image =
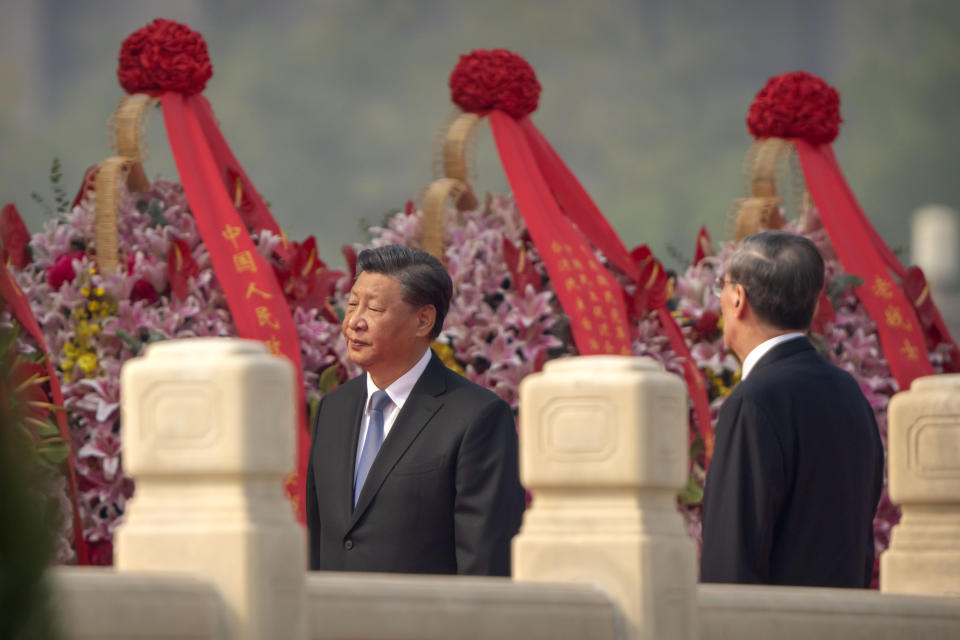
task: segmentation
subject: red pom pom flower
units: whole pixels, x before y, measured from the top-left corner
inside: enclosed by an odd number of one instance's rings
[[[749,132],[756,138],[776,137],[787,138],[799,138],[815,145],[828,144],[835,139],[841,122],[839,107],[840,101],[838,92],[821,78],[804,71],[795,71],[772,77],[757,94],[749,110],[746,120]]]
[[[520,56],[504,49],[482,50],[478,49],[461,56],[449,79],[452,101],[467,113],[484,113],[498,108],[517,120],[536,110],[541,89],[532,66]]]
[[[128,93],[148,93],[155,94],[172,91],[190,95],[202,92],[213,73],[205,41],[201,35],[184,24],[164,19],[156,19],[150,24],[136,31],[125,39],[122,44],[119,59],[118,78],[121,85]]]

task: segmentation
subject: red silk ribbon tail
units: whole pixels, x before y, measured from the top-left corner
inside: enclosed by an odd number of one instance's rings
[[[528,116],[518,122],[534,155],[537,165],[560,207],[567,217],[574,222],[582,233],[615,265],[635,282],[639,279],[640,273],[635,262],[615,231],[580,182]],[[675,321],[664,307],[658,311],[664,329],[674,350],[684,361],[684,375],[694,407],[698,432],[706,444],[713,436],[708,401],[701,374],[697,368]]]
[[[710,457],[713,447],[714,430],[712,424],[708,396],[702,374],[696,365],[683,337],[682,333],[674,318],[665,306],[660,306],[656,310],[662,326],[676,355],[680,358],[683,364],[684,377],[693,406],[695,422],[697,431],[705,446],[705,471],[709,465]]]
[[[519,209],[549,274],[559,301],[570,320],[574,341],[581,354],[608,354],[631,355],[626,309],[622,289],[614,278],[599,262],[583,236],[562,213],[540,170],[522,129],[512,117],[498,110],[490,112],[491,131],[504,169]]]
[[[851,204],[850,214],[854,215],[858,223],[865,231],[873,242],[874,246],[888,268],[892,271],[901,279],[906,276],[906,269],[879,234],[860,206],[858,201],[845,179],[842,170],[830,145],[823,145],[820,150],[842,184],[843,191],[846,195],[846,200]]]
[[[848,184],[843,177],[842,171],[831,146],[827,146],[822,150],[832,165],[836,175],[840,176],[849,200],[855,208],[859,221],[873,240],[875,246],[880,253],[887,267],[892,271],[903,281],[907,274],[907,270],[879,234],[863,211]],[[960,352],[935,303],[931,299],[931,306],[930,310],[933,322],[941,337],[942,341],[952,346],[955,355]]]
[[[203,113],[206,100],[198,95],[186,97],[179,93],[167,92],[160,97],[168,137],[180,178],[202,239],[209,252],[213,269],[223,289],[240,336],[261,341],[267,344],[272,353],[286,356],[293,365],[296,376],[297,425],[296,432],[296,473],[287,479],[285,486],[301,524],[305,522],[303,500],[310,441],[307,425],[299,341],[289,306],[270,265],[257,251],[224,183],[220,169],[208,144],[198,112]]]
[[[857,295],[876,324],[882,347],[893,375],[901,389],[907,389],[914,378],[933,374],[922,329],[914,308],[890,274],[888,261],[884,257],[883,246],[878,245],[872,229],[859,207],[837,164],[829,145],[815,146],[801,139],[793,139],[808,188],[836,252],[845,270],[862,278],[865,282],[857,288]]]
[[[560,156],[537,128],[530,117],[526,116],[518,121],[519,126],[528,142],[541,173],[562,211],[607,259],[635,281],[639,278],[639,270],[617,234],[586,190]]]
[[[78,565],[89,565],[89,554],[83,534],[82,522],[80,517],[78,484],[75,469],[74,454],[65,411],[55,411],[55,415],[60,434],[70,450],[67,460],[68,497],[71,503],[72,513],[73,538]],[[26,296],[16,283],[11,272],[7,268],[5,264],[0,263],[0,298],[5,301],[13,316],[27,331],[37,343],[44,354],[48,354],[43,335]],[[44,365],[49,379],[52,404],[58,407],[65,407],[59,379],[54,369],[50,358],[46,356]]]
[[[265,229],[276,235],[282,235],[281,229],[229,146],[219,127],[208,100],[198,93],[189,100],[190,107],[197,119],[227,192],[236,204],[238,183],[240,190],[238,212],[246,227],[256,232]]]

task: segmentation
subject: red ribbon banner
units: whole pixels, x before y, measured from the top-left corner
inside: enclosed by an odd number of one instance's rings
[[[901,389],[907,389],[916,377],[934,374],[928,355],[924,335],[914,309],[890,274],[891,260],[903,269],[867,219],[844,178],[830,145],[815,146],[801,139],[793,139],[810,194],[816,204],[822,221],[845,270],[862,278],[865,282],[857,288],[857,295],[877,325],[881,343],[892,373]]]
[[[300,522],[306,522],[303,507],[304,487],[309,450],[309,434],[307,428],[299,342],[291,313],[271,267],[255,248],[246,226],[229,195],[222,165],[218,164],[210,145],[210,129],[215,126],[208,102],[200,95],[186,96],[172,91],[160,96],[168,138],[183,186],[203,241],[208,249],[214,270],[223,288],[240,336],[265,342],[272,353],[287,356],[296,370],[296,398],[298,413],[296,468],[286,482],[285,488]],[[251,211],[260,213],[250,218],[269,228],[269,221],[264,220],[261,210],[254,207]],[[260,200],[252,186],[245,193],[255,202]]]
[[[256,231],[265,229],[282,236],[283,232],[230,148],[219,127],[208,100],[203,96],[198,94],[191,98],[191,107],[199,122],[209,149],[218,168],[227,193],[232,195],[235,204],[237,204],[237,194],[239,189],[239,205],[236,209],[247,228]]]
[[[536,159],[536,163],[562,211],[613,264],[635,281],[639,278],[639,270],[615,231],[571,170],[538,129],[529,117],[517,121]]]
[[[562,213],[537,165],[532,151],[517,121],[498,109],[490,112],[491,129],[505,173],[532,238],[541,254],[559,300],[570,318],[574,339],[581,354],[631,354],[630,335],[622,291],[612,276],[598,261],[584,238]]]
[[[644,287],[640,270],[615,231],[580,182],[528,116],[516,121],[535,159],[535,164],[560,210],[574,223],[579,231],[616,266],[635,282],[638,287]],[[666,307],[665,301],[654,308],[674,351],[683,363],[684,376],[693,405],[698,433],[711,451],[712,428],[708,398],[702,374],[697,367],[675,320]],[[570,307],[560,298],[565,310],[570,314]],[[520,207],[526,219],[528,214]],[[490,123],[493,127],[493,113]]]

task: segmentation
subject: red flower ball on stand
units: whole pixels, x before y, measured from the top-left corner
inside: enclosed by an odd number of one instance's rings
[[[194,31],[184,24],[164,19],[157,19],[148,25],[136,31],[125,39],[121,47],[119,58],[118,78],[121,85],[128,93],[147,93],[156,94],[168,91],[174,91],[189,95],[202,92],[213,73],[205,41],[200,33]]]
[[[541,89],[534,70],[530,64],[520,56],[504,49],[483,50],[479,49],[461,56],[449,79],[452,101],[467,113],[485,113],[495,108],[503,111],[518,120],[536,110]]]
[[[816,145],[830,143],[836,138],[841,120],[839,108],[840,101],[838,92],[822,79],[805,71],[796,71],[773,76],[757,94],[749,109],[746,121],[750,134],[757,138],[775,137],[788,138],[800,138]]]

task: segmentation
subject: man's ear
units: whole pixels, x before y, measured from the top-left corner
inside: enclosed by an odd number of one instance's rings
[[[746,295],[745,289],[740,283],[734,283],[734,294],[732,302],[732,308],[736,317],[742,319],[745,315],[749,306],[749,302]]]
[[[436,308],[432,305],[426,305],[417,310],[416,314],[417,322],[417,329],[416,333],[417,337],[428,337],[430,334],[436,321]]]

